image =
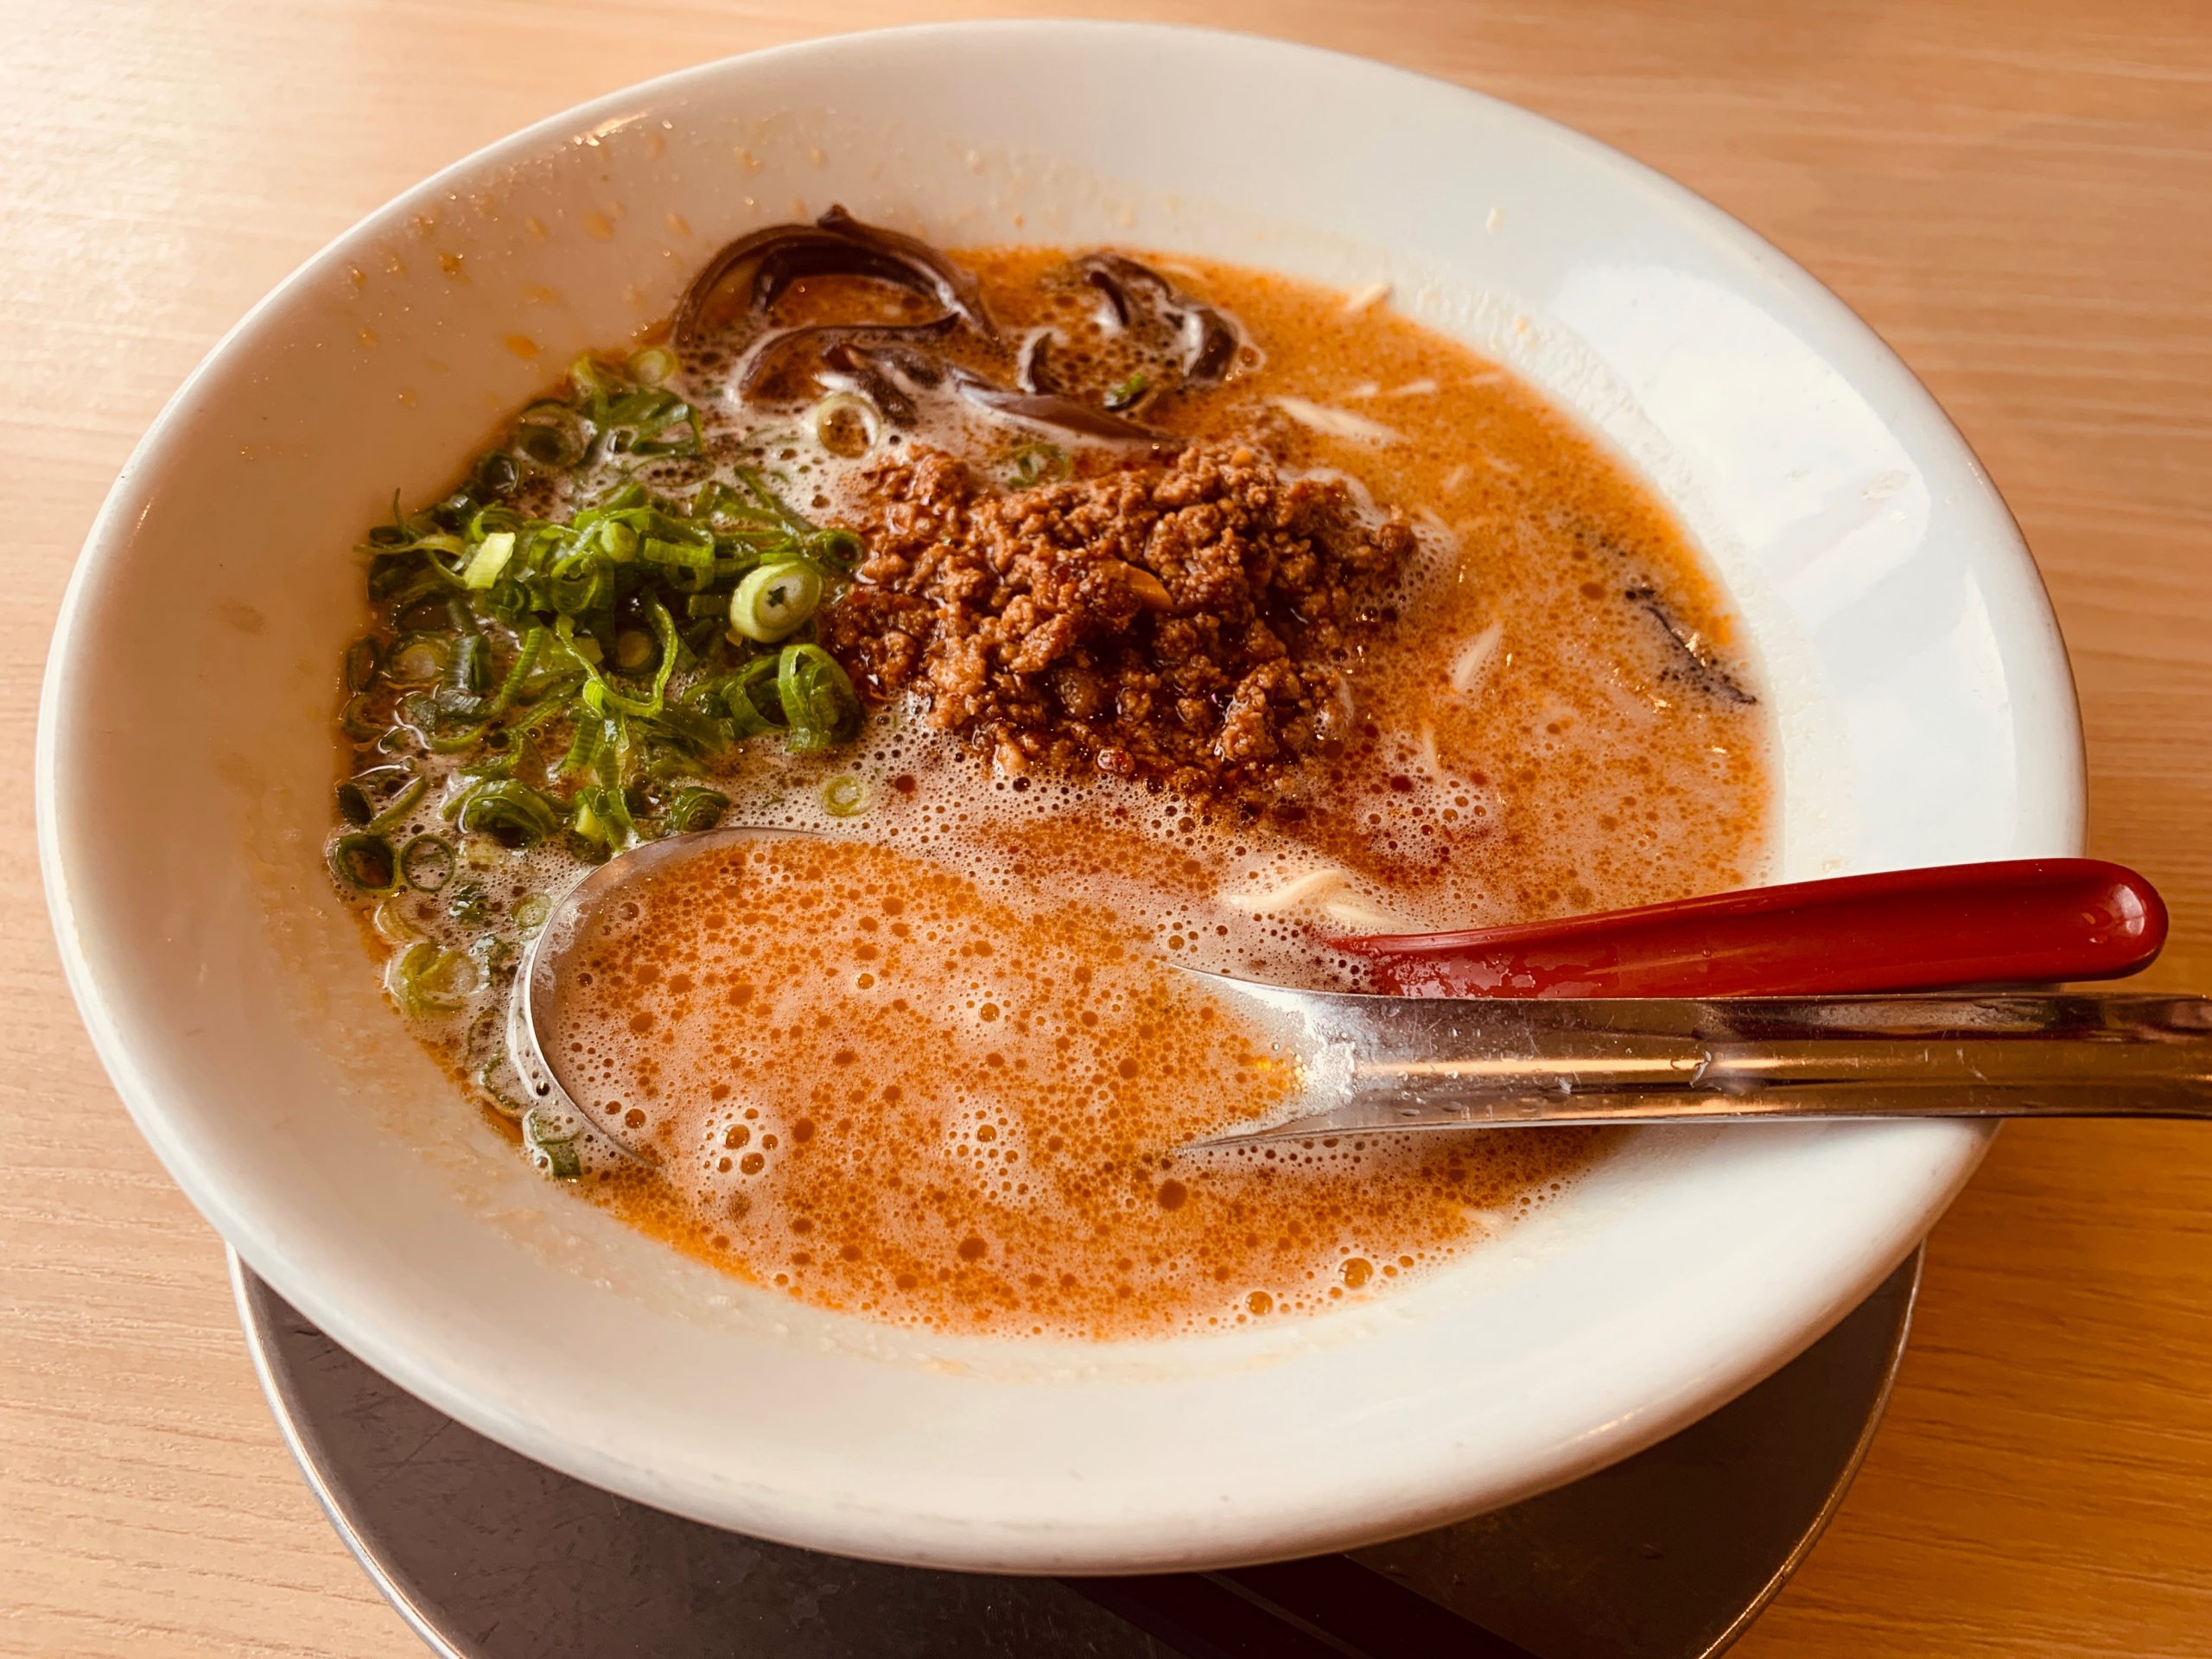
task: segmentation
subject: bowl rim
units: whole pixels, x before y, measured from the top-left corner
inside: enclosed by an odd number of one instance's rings
[[[1397,79],[1411,92],[1475,100],[1619,178],[1760,267],[1764,279],[1853,341],[1863,362],[1886,369],[1910,412],[1955,445],[1986,501],[2011,525],[2011,516],[1963,435],[1894,351],[1813,274],[1700,194],[1598,141],[1506,100],[1392,64],[1271,37],[1183,25],[1037,19],[918,24],[802,41],[716,60],[612,92],[539,120],[443,168],[343,231],[302,263],[227,329],[164,404],[128,459],[90,529],[65,591],[41,685],[34,767],[41,872],[67,980],[101,1061],[138,1127],[189,1199],[276,1289],[345,1345],[442,1409],[543,1461],[643,1500],[732,1525],[702,1489],[686,1489],[607,1452],[552,1439],[469,1395],[407,1342],[405,1319],[358,1302],[298,1270],[226,1181],[219,1147],[195,1141],[172,1124],[84,953],[57,804],[69,690],[66,668],[108,556],[117,555],[145,505],[163,452],[189,432],[199,396],[265,322],[347,264],[351,249],[443,200],[459,181],[533,156],[583,129],[712,86],[724,75],[897,41],[922,45],[943,38],[1104,35],[1171,43],[1200,36],[1235,49],[1322,61],[1338,73]],[[945,1541],[943,1506],[874,1504],[866,1511],[812,1501],[805,1492],[747,1493],[744,1530],[800,1544],[887,1560],[1005,1571],[1070,1571],[1069,1558],[1104,1565],[1073,1570],[1140,1570],[1163,1560],[1154,1535],[1165,1525],[1205,1535],[1172,1554],[1175,1565],[1225,1564],[1392,1535],[1467,1512],[1466,1482],[1440,1459],[1431,1482],[1345,1525],[1341,1499],[1328,1492],[1198,1526],[1179,1509],[1095,1516],[1033,1542],[995,1535],[983,1544]],[[1505,1481],[1517,1497],[1573,1478],[1649,1445],[1753,1384],[1808,1345],[1918,1243],[1918,1230],[1895,1238],[1802,1300],[1803,1323],[1783,1340],[1760,1344],[1756,1363],[1726,1355],[1703,1388],[1557,1446],[1532,1452]],[[2005,643],[2007,666],[2038,678],[2047,696],[2044,726],[2025,734],[2065,757],[2053,773],[2050,836],[2079,850],[2086,778],[2071,672],[2041,578],[2014,524],[2012,545],[2047,624],[2038,639],[2018,630]],[[1972,1128],[1949,1136],[1914,1201],[1931,1223],[1974,1172],[1993,1131]]]

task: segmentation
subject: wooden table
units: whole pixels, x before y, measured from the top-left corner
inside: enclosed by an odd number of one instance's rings
[[[278,1440],[240,1347],[218,1243],[140,1143],[96,1063],[65,991],[35,876],[29,779],[38,674],[70,561],[111,477],[165,396],[248,304],[328,237],[423,174],[521,124],[638,78],[821,30],[804,8],[723,0],[17,0],[0,16],[0,101],[15,133],[0,183],[0,1653],[46,1656],[391,1656],[421,1651],[325,1526]],[[2141,867],[2164,887],[2180,919],[2156,985],[2212,985],[2212,10],[2188,0],[1722,2],[1165,0],[1099,11],[1198,17],[1402,61],[1528,105],[1625,149],[1737,213],[1831,283],[1895,344],[1955,416],[2014,505],[2052,589],[2074,652],[2091,744],[2093,850]],[[1873,1456],[1826,1541],[1738,1651],[1753,1656],[2212,1656],[2212,1135],[2185,1127],[2015,1127],[1935,1236],[1916,1336]],[[847,0],[836,21],[852,29],[1014,7]]]

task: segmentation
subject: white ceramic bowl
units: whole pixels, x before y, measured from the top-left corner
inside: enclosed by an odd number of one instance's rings
[[[1014,22],[849,36],[719,63],[606,99],[495,145],[392,203],[307,264],[226,339],[165,410],[116,485],[70,586],[46,683],[37,766],[41,852],[56,929],[81,1010],[124,1100],[175,1177],[254,1268],[346,1346],[446,1412],[538,1459],[650,1503],[777,1540],[900,1560],[1011,1571],[1165,1569],[1306,1552],[1414,1529],[1528,1494],[1638,1449],[1748,1386],[1817,1336],[1912,1247],[1971,1171],[1985,1142],[1975,1129],[1939,1124],[1648,1132],[1564,1200],[1433,1281],[1331,1317],[1208,1339],[1101,1348],[925,1338],[813,1313],[678,1258],[528,1173],[403,1035],[319,860],[331,798],[333,668],[361,607],[351,541],[391,499],[441,488],[495,421],[585,346],[613,345],[667,309],[687,275],[725,238],[836,201],[951,243],[1014,238],[1180,248],[1352,284],[1389,278],[1401,303],[1530,375],[1605,431],[1674,498],[1732,589],[1761,650],[1785,751],[1782,876],[2078,850],[2082,794],[2078,731],[2064,654],[2035,571],[2002,504],[1937,406],[1870,331],[1777,251],[1684,190],[1588,140],[1459,88],[1355,60],[1251,39],[1153,28]]]

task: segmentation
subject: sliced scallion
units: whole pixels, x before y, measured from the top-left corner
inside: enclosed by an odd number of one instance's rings
[[[379,667],[381,654],[377,642],[372,637],[356,639],[349,648],[346,658],[345,681],[347,691],[357,694],[366,690],[375,679]]]
[[[670,798],[664,817],[666,834],[694,833],[715,827],[730,805],[728,798],[715,790],[696,786],[679,790]]]
[[[1141,372],[1132,374],[1108,391],[1103,400],[1106,409],[1116,411],[1126,410],[1141,400],[1150,385],[1149,377]]]
[[[763,566],[744,576],[734,591],[728,607],[732,629],[745,639],[759,643],[775,644],[789,637],[811,616],[820,601],[823,586],[819,575],[809,565],[797,561]]]
[[[532,626],[525,632],[515,660],[487,707],[486,714],[495,715],[503,712],[524,693],[534,664],[550,637],[548,630],[542,626]]]
[[[372,914],[372,923],[378,937],[391,944],[406,944],[423,938],[423,931],[406,914],[403,894],[396,893],[377,906]]]
[[[368,821],[365,827],[371,831],[381,833],[392,828],[404,820],[426,791],[429,780],[416,774],[397,786]]]
[[[641,699],[622,692],[605,678],[591,658],[578,652],[586,663],[587,680],[583,695],[586,704],[602,715],[613,709],[631,715],[656,715],[664,705],[666,688],[677,660],[677,638],[674,622],[665,607],[655,599],[648,607],[649,618],[663,652],[650,698]],[[563,615],[556,622],[556,633],[572,651],[577,648],[570,620]]]
[[[857,391],[838,390],[820,399],[807,413],[807,423],[817,442],[826,450],[842,458],[853,459],[865,454],[880,441],[884,425],[882,415],[872,400]]]
[[[543,1109],[533,1107],[524,1113],[522,1123],[524,1145],[541,1171],[556,1180],[575,1180],[580,1179],[583,1171],[575,1144],[577,1137],[575,1134],[562,1135]]]
[[[383,735],[388,728],[385,724],[375,718],[372,699],[365,696],[357,696],[348,700],[341,715],[340,724],[346,735],[357,742],[370,742]]]
[[[866,543],[856,532],[840,527],[829,527],[814,531],[802,539],[801,547],[810,559],[842,569],[849,569],[859,563],[866,551]]]
[[[595,785],[581,788],[576,791],[572,827],[585,840],[619,852],[638,840],[637,829],[622,790]]]
[[[363,830],[339,836],[331,844],[327,855],[329,867],[340,883],[352,892],[365,895],[388,895],[397,885],[397,864],[391,844],[381,836]]]
[[[386,987],[404,1011],[413,1015],[459,1012],[482,985],[478,964],[465,952],[439,946],[426,939],[410,944],[391,959],[386,970]]]
[[[550,470],[570,467],[583,461],[590,434],[581,416],[566,404],[550,400],[533,404],[518,418],[514,441],[514,449],[534,465]]]
[[[783,723],[781,705],[774,696],[780,658],[771,654],[753,659],[729,678],[724,688],[722,698],[739,738],[748,738],[779,729]]]
[[[862,779],[852,774],[842,774],[828,780],[823,790],[823,810],[833,817],[844,817],[855,816],[866,810],[872,801],[872,792]]]
[[[401,849],[399,865],[401,874],[410,887],[424,893],[438,893],[451,880],[456,867],[456,856],[452,844],[442,836],[423,833],[410,839]]]
[[[519,1121],[528,1109],[515,1092],[505,1086],[505,1079],[512,1072],[503,1049],[497,1051],[477,1068],[474,1080],[479,1090],[502,1116]]]
[[[472,591],[486,591],[493,587],[514,556],[517,537],[512,532],[500,532],[486,536],[472,554],[463,573],[464,584]]]
[[[434,684],[444,677],[450,666],[454,646],[448,637],[418,632],[405,635],[393,644],[384,662],[384,677],[395,685],[418,686]]]
[[[558,831],[562,816],[556,806],[539,791],[512,778],[485,782],[470,791],[460,809],[457,822],[463,831],[488,835],[511,849],[535,846]]]
[[[626,365],[632,377],[643,385],[657,387],[677,373],[678,364],[675,354],[664,347],[652,346],[639,350],[631,356]]]
[[[1011,481],[1015,487],[1027,488],[1043,483],[1064,480],[1071,474],[1071,463],[1067,452],[1057,444],[1035,442],[1020,446],[1011,454]]]
[[[487,894],[480,883],[471,880],[454,887],[444,907],[448,917],[466,926],[480,926],[487,918],[491,907]]]
[[[858,697],[842,668],[818,645],[786,645],[779,656],[777,672],[778,699],[786,720],[786,745],[795,752],[817,753],[855,734],[861,715]]]
[[[700,456],[700,418],[682,394],[681,362],[658,345],[627,359],[581,359],[563,393],[530,404],[454,491],[410,512],[395,498],[390,521],[370,528],[363,551],[374,630],[346,652],[344,729],[365,759],[338,791],[333,868],[343,884],[400,912],[391,894],[419,885],[484,925],[499,913],[474,877],[499,868],[509,853],[564,834],[605,849],[718,823],[728,801],[706,783],[735,744],[775,731],[802,752],[824,748],[856,731],[860,708],[843,674],[818,647],[793,645],[831,585],[866,556],[852,531],[815,524],[783,499],[792,480],[740,467],[681,469],[648,464],[659,456]],[[880,412],[850,394],[827,398],[817,413],[864,442],[880,435]],[[425,840],[406,833],[435,781],[454,830]],[[576,506],[550,518],[538,504],[565,496]],[[546,473],[566,473],[565,487],[537,484]]]

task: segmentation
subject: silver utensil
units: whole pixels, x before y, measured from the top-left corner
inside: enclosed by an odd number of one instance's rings
[[[2212,1117],[2212,1000],[2192,996],[1949,993],[1727,999],[1427,999],[1299,990],[1201,974],[1216,993],[1295,1032],[1309,1084],[1288,1118],[1241,1127],[1191,1143],[1192,1149],[1357,1134],[1493,1127],[1942,1117],[2073,1116]]]
[[[548,1049],[546,1039],[559,1027],[563,998],[568,990],[565,958],[599,907],[657,868],[731,842],[752,839],[779,839],[815,833],[794,829],[740,825],[674,836],[634,846],[598,867],[554,902],[537,933],[526,945],[507,1009],[507,1052],[533,1106],[555,1108],[582,1118],[584,1115],[562,1075],[556,1051]],[[659,1163],[658,1154],[649,1145],[625,1137],[621,1122],[592,1120],[595,1129],[632,1156],[652,1165]]]
[[[1300,990],[1182,969],[1254,1015],[1299,1053],[1306,1083],[1287,1116],[1236,1128],[1188,1144],[1191,1149],[1344,1135],[1492,1127],[1917,1117],[2091,1116],[2212,1117],[2212,1000],[2189,996],[1953,993],[1763,998],[1420,998]],[[601,865],[559,899],[525,952],[508,1013],[508,1052],[533,1105],[578,1112],[546,1039],[560,1022],[566,956],[595,910],[658,867],[732,842],[810,832],[735,825],[643,844]],[[658,1162],[653,1147],[625,1141],[618,1123],[596,1126],[636,1157]]]

